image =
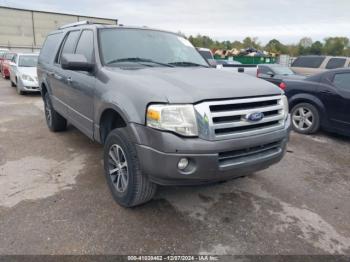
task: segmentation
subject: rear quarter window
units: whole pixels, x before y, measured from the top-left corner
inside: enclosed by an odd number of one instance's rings
[[[38,59],[46,63],[51,63],[54,59],[55,56],[57,52],[57,50],[62,40],[63,34],[62,33],[58,33],[54,34],[48,35],[42,48]]]
[[[340,68],[345,66],[346,59],[344,58],[331,58],[328,62],[326,66],[326,69],[333,69]]]
[[[292,67],[298,67],[315,68],[319,68],[322,63],[325,59],[325,57],[320,56],[318,57],[299,57],[293,62]]]

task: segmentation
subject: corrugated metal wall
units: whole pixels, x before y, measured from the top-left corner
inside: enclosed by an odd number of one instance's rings
[[[43,12],[39,11],[18,9],[5,7],[0,7],[0,48],[8,48],[15,51],[38,51],[41,47],[48,33],[56,29],[60,26],[66,24],[86,20],[112,24],[116,24],[117,20],[92,17],[55,13]]]

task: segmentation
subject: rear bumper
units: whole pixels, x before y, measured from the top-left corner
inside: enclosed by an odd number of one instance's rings
[[[140,126],[136,126],[140,140],[146,143],[136,145],[138,155],[142,171],[149,176],[152,181],[158,184],[165,185],[188,185],[208,183],[218,181],[227,180],[249,174],[267,168],[281,160],[284,154],[289,135],[290,125],[289,117],[284,128],[273,132],[249,137],[232,139],[217,141],[208,141],[197,138],[191,139],[181,138],[175,135]],[[181,158],[186,158],[190,161],[188,167],[182,171],[178,169],[178,163]]]

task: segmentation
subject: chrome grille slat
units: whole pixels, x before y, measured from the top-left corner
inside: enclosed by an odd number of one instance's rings
[[[255,110],[261,112],[266,112],[271,111],[284,109],[282,105],[275,105],[277,106],[272,106],[259,108],[240,110],[236,110],[219,112],[211,113],[211,114],[213,118],[216,117],[231,116],[240,115],[244,115],[250,113]]]
[[[276,95],[272,96],[258,97],[204,102],[195,105],[199,127],[199,136],[204,139],[211,140],[219,140],[243,137],[271,132],[280,129],[284,127],[284,118],[285,114],[281,95]],[[266,115],[263,119],[254,122],[246,119],[248,114],[260,112]]]
[[[227,128],[245,126],[251,126],[252,124],[252,123],[245,121],[237,121],[237,122],[219,123],[214,123],[213,125],[215,130],[216,129]],[[264,118],[260,121],[257,123],[265,123],[273,121],[283,120],[283,116],[279,114],[278,115],[270,117],[266,117]]]

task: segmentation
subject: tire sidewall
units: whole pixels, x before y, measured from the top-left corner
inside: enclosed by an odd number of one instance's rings
[[[319,130],[320,121],[320,117],[318,109],[313,105],[309,103],[299,103],[293,107],[291,111],[292,123],[293,130],[299,133],[304,134],[311,134],[317,132],[318,128]],[[295,127],[293,118],[294,114],[294,112],[300,108],[301,107],[303,107],[308,109],[312,112],[313,116],[313,121],[312,125],[309,129],[303,130],[301,130],[296,127]]]
[[[106,140],[104,147],[104,170],[107,183],[112,193],[113,198],[121,205],[128,206],[133,200],[135,192],[136,172],[139,172],[138,168],[138,164],[133,155],[135,151],[133,149],[129,139],[125,131],[126,130],[112,130]],[[123,192],[118,192],[114,186],[114,185],[109,174],[109,166],[108,162],[109,156],[109,151],[112,145],[116,145],[115,144],[120,146],[124,152],[127,161],[128,167],[128,178],[127,189]]]

